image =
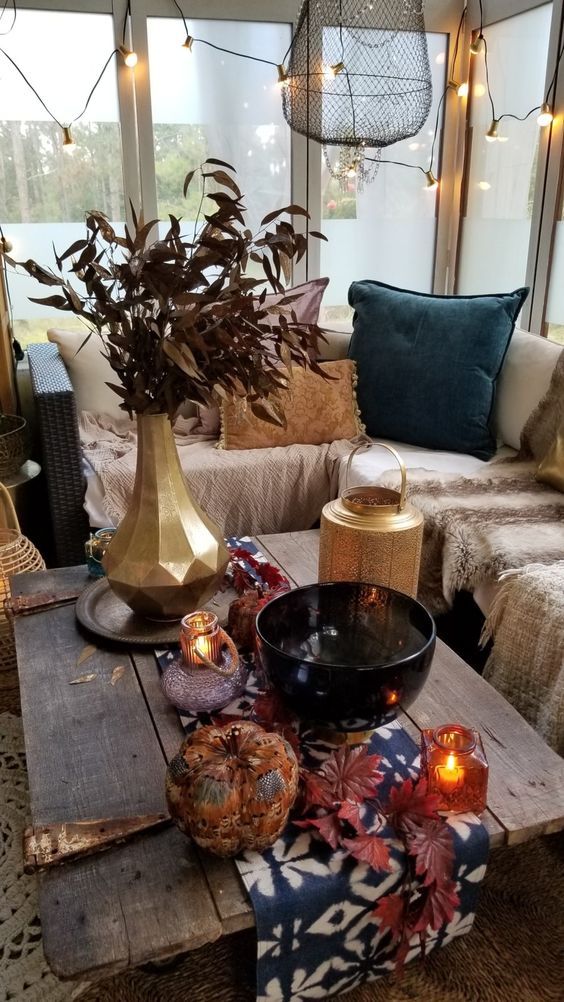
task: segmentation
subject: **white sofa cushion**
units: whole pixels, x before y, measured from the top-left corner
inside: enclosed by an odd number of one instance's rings
[[[47,331],[48,340],[57,345],[73,387],[78,411],[89,411],[110,416],[115,419],[124,418],[124,411],[119,408],[120,399],[116,393],[105,384],[108,382],[119,382],[118,378],[112,369],[107,359],[100,351],[100,339],[96,333],[91,334],[90,338],[84,343],[88,333],[87,329],[79,330],[68,330],[53,328]]]
[[[497,396],[494,419],[499,440],[515,449],[519,450],[521,432],[529,416],[548,390],[553,371],[558,358],[563,350],[562,346],[545,338],[523,331],[515,330],[506,355],[497,386]]]

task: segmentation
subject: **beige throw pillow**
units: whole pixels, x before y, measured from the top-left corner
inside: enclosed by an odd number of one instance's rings
[[[227,449],[252,449],[299,444],[319,445],[341,439],[350,439],[364,431],[356,400],[356,367],[354,361],[346,360],[321,363],[321,368],[333,378],[327,380],[312,371],[294,366],[290,386],[280,392],[279,397],[283,402],[286,427],[273,425],[255,416],[244,399],[236,398],[222,405],[222,428],[219,447]]]

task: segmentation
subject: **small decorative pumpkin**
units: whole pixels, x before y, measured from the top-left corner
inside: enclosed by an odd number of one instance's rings
[[[298,764],[294,751],[286,740],[277,734],[267,732],[258,725],[246,720],[221,726],[210,725],[199,728],[182,743],[179,753],[169,763],[166,779],[166,793],[170,814],[180,829],[191,836],[198,845],[220,856],[233,856],[243,849],[262,851],[274,843],[286,825],[290,809],[296,797],[298,782]]]

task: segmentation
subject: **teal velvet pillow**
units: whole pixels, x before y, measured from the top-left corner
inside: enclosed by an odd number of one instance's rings
[[[362,418],[370,435],[426,447],[466,453],[482,459],[490,459],[497,446],[490,425],[497,379],[519,313],[529,290],[523,287],[509,294],[474,296],[437,296],[403,290],[374,281],[366,280],[353,283],[349,291],[349,303],[354,309],[353,331],[348,354],[357,364],[358,377],[357,396]]]

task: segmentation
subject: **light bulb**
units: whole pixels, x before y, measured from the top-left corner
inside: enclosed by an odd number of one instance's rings
[[[439,181],[433,174],[432,170],[429,170],[425,172],[424,171],[426,179],[426,190],[433,190],[439,187]]]
[[[277,84],[281,89],[288,86],[289,78],[286,70],[283,64],[277,64],[277,71],[278,75]]]
[[[76,145],[73,137],[71,131],[71,127],[69,126],[67,127],[63,127],[63,150],[70,153],[75,149]]]
[[[9,254],[13,249],[13,244],[7,237],[3,236],[0,239],[0,253]]]
[[[492,142],[498,140],[498,128],[499,120],[493,119],[487,132],[485,137],[488,142]]]
[[[478,186],[481,190],[485,191],[490,190],[491,186],[491,184],[484,180],[482,180],[478,182]]]
[[[347,177],[352,179],[356,177],[357,173],[355,166],[351,166],[347,171],[346,175]]]
[[[553,114],[550,106],[547,102],[543,102],[539,110],[539,113],[537,117],[537,122],[539,126],[544,127],[548,126],[552,123],[553,119]]]
[[[457,92],[458,97],[463,98],[467,98],[469,91],[469,86],[468,82],[464,82],[459,85]]]
[[[341,60],[340,62],[324,67],[323,74],[327,80],[331,80],[341,73],[345,69],[345,65]]]
[[[119,45],[118,49],[124,60],[125,65],[132,68],[137,64],[138,58],[136,52],[132,50],[127,49],[124,45]]]
[[[188,35],[187,36],[182,46],[184,48],[190,53],[192,52],[192,48],[194,40],[192,36]]]
[[[484,37],[481,32],[476,38],[470,45],[470,51],[471,55],[477,55],[484,51],[485,47],[485,41]]]

